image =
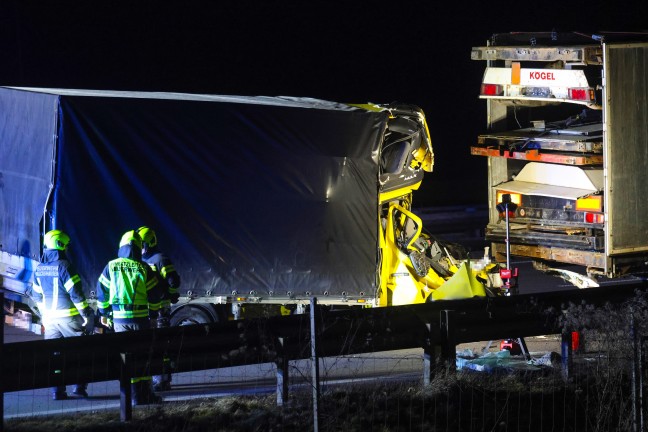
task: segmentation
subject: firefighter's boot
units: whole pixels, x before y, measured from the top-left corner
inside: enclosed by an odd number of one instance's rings
[[[153,377],[153,390],[157,392],[162,391],[169,391],[171,388],[172,375],[171,374],[171,362],[170,358],[165,356],[163,359],[163,374]]]

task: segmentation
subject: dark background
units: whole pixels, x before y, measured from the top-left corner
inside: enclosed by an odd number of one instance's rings
[[[0,85],[100,89],[191,92],[220,94],[305,96],[350,103],[402,101],[420,106],[427,115],[436,155],[435,172],[427,176],[414,201],[418,206],[444,206],[486,202],[486,159],[469,156],[469,148],[485,125],[485,103],[477,98],[484,63],[470,61],[470,47],[484,44],[493,33],[521,31],[639,31],[648,29],[648,1],[486,1],[482,2],[440,1],[411,2],[261,1],[166,2],[94,0],[90,1],[4,0],[0,3]]]

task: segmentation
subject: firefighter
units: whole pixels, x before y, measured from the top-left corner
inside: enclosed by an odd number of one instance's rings
[[[45,329],[44,339],[52,339],[77,336],[94,333],[95,315],[94,310],[90,307],[84,293],[81,280],[74,267],[67,257],[66,252],[71,238],[64,232],[60,230],[51,230],[45,234],[43,255],[41,264],[36,268],[31,297],[38,306],[42,317],[42,323]],[[52,399],[57,400],[64,400],[69,397],[63,384],[52,388]],[[75,386],[72,393],[77,396],[88,397],[87,383],[80,383]]]
[[[148,265],[141,260],[142,240],[135,230],[130,230],[123,235],[119,244],[118,257],[108,262],[99,278],[97,285],[97,304],[104,323],[112,322],[115,332],[136,331],[151,328],[149,315],[159,311],[162,298],[157,278]],[[132,394],[132,401],[134,405],[139,405],[163,402],[162,398],[153,392],[150,376],[131,378]]]
[[[161,288],[164,295],[158,316],[151,317],[155,323],[155,327],[162,328],[169,326],[170,310],[170,305],[178,302],[179,298],[180,277],[169,257],[159,250],[157,238],[155,231],[147,226],[142,226],[137,231],[142,240],[142,259],[157,273]],[[153,383],[155,391],[163,391],[170,390],[171,384],[171,366],[169,357],[164,357],[164,371],[162,375],[153,377]]]

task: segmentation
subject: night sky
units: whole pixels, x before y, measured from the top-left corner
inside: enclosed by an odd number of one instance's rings
[[[350,103],[399,101],[421,106],[427,116],[436,156],[435,171],[426,177],[414,204],[439,206],[478,204],[486,201],[486,159],[469,155],[469,149],[485,126],[485,103],[477,98],[484,63],[470,61],[470,47],[484,44],[493,33],[521,31],[578,31],[583,32],[648,30],[648,1],[540,1],[426,2],[276,1],[180,1],[170,2],[93,0],[89,1],[3,0],[0,4],[0,85],[46,87],[185,92],[221,94],[305,96]]]

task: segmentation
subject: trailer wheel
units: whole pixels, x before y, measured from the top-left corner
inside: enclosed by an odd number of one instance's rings
[[[179,308],[171,315],[170,322],[171,326],[181,326],[199,324],[208,324],[218,322],[220,317],[207,305],[203,306],[199,305],[187,305]]]

